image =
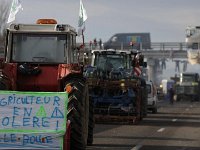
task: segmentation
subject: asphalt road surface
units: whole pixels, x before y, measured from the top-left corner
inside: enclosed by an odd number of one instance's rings
[[[186,102],[188,101],[180,102],[176,102],[172,105],[162,100],[159,104],[158,114],[153,114],[149,113],[147,117],[142,120],[138,125],[123,125],[117,124],[113,125],[109,124],[96,124],[94,134],[94,144],[86,149],[91,150],[200,150],[200,102]]]

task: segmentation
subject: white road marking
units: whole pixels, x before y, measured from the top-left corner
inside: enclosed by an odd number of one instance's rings
[[[172,119],[172,122],[176,122],[178,120],[176,119]]]
[[[138,150],[144,145],[137,145],[130,150]]]
[[[160,129],[156,131],[158,132],[162,132],[166,129],[164,128],[160,128]]]

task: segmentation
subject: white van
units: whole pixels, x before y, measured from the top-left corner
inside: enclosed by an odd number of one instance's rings
[[[152,81],[146,81],[146,86],[148,93],[148,107],[147,105],[148,110],[151,110],[153,114],[154,113],[157,113],[157,103],[158,99],[157,96],[157,92],[156,88],[153,83]]]

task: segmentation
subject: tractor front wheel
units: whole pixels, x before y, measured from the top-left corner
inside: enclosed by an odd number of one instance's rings
[[[89,112],[89,108],[87,104],[90,103],[85,101],[90,100],[87,98],[88,94],[87,84],[85,80],[83,79],[75,78],[77,79],[70,80],[65,82],[65,87],[69,86],[71,87],[71,91],[68,91],[68,108],[67,120],[70,120],[70,149],[78,150],[85,149],[86,145],[87,145],[88,127],[88,119],[89,117],[87,116]],[[67,138],[66,136],[64,139],[64,142]],[[64,149],[66,147],[64,143]]]

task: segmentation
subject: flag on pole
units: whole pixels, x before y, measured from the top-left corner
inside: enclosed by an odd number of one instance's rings
[[[23,9],[21,4],[19,0],[13,0],[12,3],[11,7],[10,12],[7,23],[9,23],[15,20],[15,16],[20,9]]]
[[[86,11],[82,2],[82,0],[80,0],[80,4],[79,15],[78,25],[79,29],[78,30],[78,35],[80,36],[85,29],[85,22],[87,19],[88,18],[87,15]]]

